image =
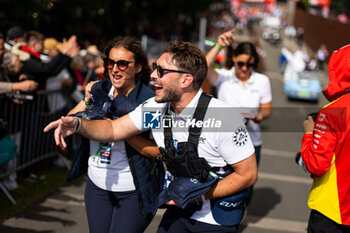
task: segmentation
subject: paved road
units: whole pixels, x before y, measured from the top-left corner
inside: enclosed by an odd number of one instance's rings
[[[266,59],[266,74],[270,77],[273,95],[273,117],[263,123],[263,146],[261,163],[259,169],[259,181],[255,186],[253,199],[248,209],[248,214],[244,221],[240,230],[243,233],[260,233],[305,232],[309,211],[306,205],[307,198],[311,183],[311,179],[294,163],[294,154],[300,150],[300,144],[302,136],[301,123],[306,114],[314,108],[316,109],[328,102],[322,97],[317,105],[313,103],[288,101],[283,93],[282,77],[278,72],[278,57],[280,48],[271,46],[262,41],[261,45],[268,55]],[[0,225],[0,233],[88,233],[87,222],[84,207],[83,194],[86,180],[83,178],[75,182],[67,184],[59,188],[28,208],[24,211]],[[159,210],[153,222],[145,232],[150,233],[155,231],[163,212]],[[326,74],[320,74],[322,86],[326,86]]]
[[[273,96],[273,116],[264,122],[262,127],[265,132],[262,135],[263,142],[262,157],[259,169],[259,180],[255,186],[253,199],[251,204],[248,209],[248,214],[243,223],[241,233],[259,233],[302,232],[306,232],[307,223],[309,212],[306,204],[308,195],[312,181],[294,161],[295,154],[300,150],[302,135],[302,122],[308,113],[316,111],[327,102],[323,95],[317,104],[313,103],[298,101],[291,101],[287,99],[283,92],[283,84],[282,77],[279,73],[278,61],[278,57],[280,50],[280,46],[272,46],[261,40],[262,47],[268,55],[265,59],[265,73],[270,77]],[[319,73],[322,87],[325,88],[327,84],[327,74],[323,73]]]

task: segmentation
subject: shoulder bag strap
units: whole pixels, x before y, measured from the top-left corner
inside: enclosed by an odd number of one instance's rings
[[[197,121],[203,121],[205,114],[206,114],[209,103],[212,97],[212,96],[205,93],[202,93],[199,100],[198,104],[196,108],[192,119],[194,119]],[[198,144],[198,140],[202,130],[202,128],[196,127],[196,124],[193,125],[192,124],[189,130],[189,134],[188,141],[197,146]]]

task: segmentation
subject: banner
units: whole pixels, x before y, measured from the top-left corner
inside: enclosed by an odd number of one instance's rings
[[[309,4],[315,6],[322,6],[324,8],[329,8],[330,4],[330,0],[309,0]]]
[[[236,9],[237,8],[239,7],[240,3],[244,2],[251,3],[266,3],[266,4],[271,6],[275,6],[276,2],[276,0],[232,0],[231,2],[232,8]],[[313,0],[316,1],[323,1],[321,0]],[[331,0],[327,0],[329,1]]]

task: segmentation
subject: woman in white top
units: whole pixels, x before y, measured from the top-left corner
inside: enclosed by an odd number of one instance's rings
[[[238,109],[246,120],[247,128],[255,148],[255,152],[258,164],[259,164],[261,147],[260,128],[259,123],[271,115],[271,102],[272,100],[270,82],[267,76],[254,71],[259,61],[259,57],[253,43],[247,42],[239,43],[235,49],[231,47],[234,37],[233,35],[234,29],[219,35],[217,44],[210,50],[206,56],[209,70],[208,71],[207,78],[208,82],[216,88],[217,98]],[[226,47],[228,51],[225,52],[231,57],[227,57],[227,63],[233,62],[233,67],[226,67],[226,69],[214,69],[213,65],[216,56],[223,47]]]
[[[85,192],[85,203],[90,233],[139,233],[145,230],[155,213],[157,205],[150,207],[151,202],[144,202],[151,198],[155,199],[154,193],[150,193],[156,184],[152,180],[148,168],[152,167],[152,160],[142,160],[144,156],[153,158],[160,152],[154,141],[137,135],[124,141],[106,143],[90,140],[90,154],[88,162],[88,179]],[[138,105],[155,94],[147,85],[150,77],[150,70],[146,54],[142,48],[141,42],[132,37],[117,37],[108,43],[105,49],[104,72],[105,79],[98,82],[92,82],[87,85],[84,99],[68,113],[71,114],[87,110],[91,111],[97,106],[101,105],[101,109],[108,108],[112,111],[115,100],[121,101],[116,109],[120,111],[126,98],[137,101]],[[135,152],[131,151],[130,146],[142,155],[135,161]],[[99,92],[94,91],[100,86]],[[105,101],[109,99],[114,103]],[[148,209],[143,208],[147,205]]]

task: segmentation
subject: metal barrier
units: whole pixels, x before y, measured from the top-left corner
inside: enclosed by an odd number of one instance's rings
[[[6,121],[8,125],[7,129],[8,133],[7,135],[15,141],[18,147],[16,158],[11,162],[12,166],[7,163],[0,164],[0,181],[11,173],[19,171],[45,159],[58,155],[57,148],[54,141],[53,132],[43,133],[43,128],[50,122],[57,119],[66,113],[63,109],[58,109],[58,106],[62,107],[62,101],[59,96],[64,97],[60,91],[39,91],[32,95],[26,95],[18,96],[16,100],[5,95],[0,95],[0,117]],[[14,205],[15,201],[10,195],[2,183],[0,182],[0,188]]]

